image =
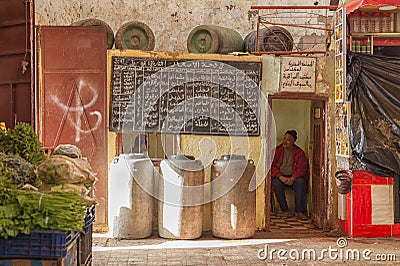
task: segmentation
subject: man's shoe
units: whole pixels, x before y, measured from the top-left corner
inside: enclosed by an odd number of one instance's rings
[[[284,219],[288,219],[294,217],[290,215],[289,212],[283,212],[282,215]]]
[[[300,212],[296,212],[296,218],[299,220],[306,220],[309,218],[303,214],[305,213]]]

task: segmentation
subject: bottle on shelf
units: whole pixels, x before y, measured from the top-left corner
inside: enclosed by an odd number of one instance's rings
[[[360,32],[360,13],[354,13],[350,14],[350,18],[351,24],[350,22],[351,32],[357,33]]]
[[[381,26],[381,14],[379,13],[373,13],[371,16],[371,32],[373,32],[377,33],[382,31]]]
[[[360,52],[361,43],[360,40],[356,40],[355,43],[355,52]]]
[[[395,24],[391,23],[393,22],[393,17],[392,19],[393,13],[392,15],[389,13],[383,13],[382,16],[382,21],[381,19],[382,27],[382,32],[392,32],[394,31],[393,26]]]
[[[371,48],[371,42],[369,37],[366,42],[366,53],[368,54],[372,54],[372,49],[371,51],[372,46]]]
[[[369,20],[369,14],[365,13],[362,13],[360,18],[360,32],[366,33],[370,32],[369,25],[370,25]]]
[[[400,13],[398,12],[395,13],[394,22],[395,26],[394,27],[394,31],[396,32],[400,32]]]

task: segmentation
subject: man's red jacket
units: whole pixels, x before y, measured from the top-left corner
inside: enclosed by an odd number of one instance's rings
[[[305,154],[303,150],[299,147],[295,144],[292,153],[292,171],[293,169],[292,177],[297,178],[304,178],[307,182],[306,174],[308,166]],[[276,147],[274,157],[271,168],[271,177],[278,177],[282,175],[279,170],[282,164],[284,155],[284,148],[282,144],[280,144],[280,145]]]

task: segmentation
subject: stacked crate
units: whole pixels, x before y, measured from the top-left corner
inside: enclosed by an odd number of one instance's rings
[[[93,206],[89,209],[87,209],[87,212],[84,220],[85,224],[83,228],[83,232],[81,233],[79,238],[78,241],[78,265],[86,265],[84,266],[92,265],[92,240],[93,224],[95,217],[95,207]]]
[[[14,265],[18,266],[29,265],[55,265],[68,266],[77,265],[77,242],[81,233],[73,231],[51,230],[31,230],[30,234],[19,234],[15,237],[6,239],[0,237],[0,265]]]
[[[19,234],[13,238],[0,238],[0,266],[29,266],[36,265],[47,266],[54,265],[61,266],[92,265],[92,238],[93,224],[95,217],[95,206],[87,209],[84,221],[83,232],[56,230],[31,230],[29,234]]]

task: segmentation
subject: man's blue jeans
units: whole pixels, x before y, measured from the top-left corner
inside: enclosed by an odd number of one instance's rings
[[[304,212],[305,204],[305,182],[303,178],[296,178],[294,181],[292,186],[285,185],[279,178],[274,177],[273,179],[272,177],[272,188],[275,194],[279,204],[282,212],[287,212],[288,210],[288,206],[285,195],[285,188],[288,187],[292,187],[294,191],[295,201],[295,212]]]

